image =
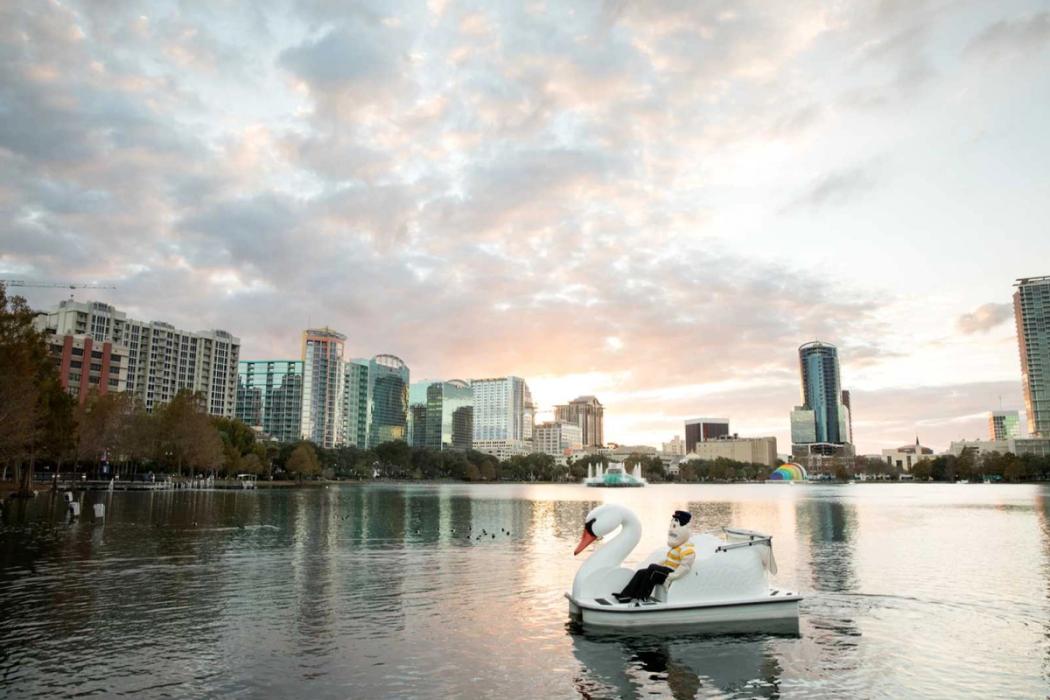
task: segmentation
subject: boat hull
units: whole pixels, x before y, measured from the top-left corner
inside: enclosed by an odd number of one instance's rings
[[[636,607],[628,605],[602,605],[593,601],[576,601],[568,594],[570,617],[587,627],[621,629],[663,627],[701,627],[770,622],[775,623],[793,623],[797,625],[801,596],[790,593],[777,592],[761,598],[689,604],[683,603],[673,605],[661,603],[642,604]]]

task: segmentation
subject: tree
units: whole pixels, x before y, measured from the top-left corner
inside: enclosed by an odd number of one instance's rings
[[[146,412],[142,405],[135,403],[129,418],[124,438],[123,457],[138,464],[155,461],[162,456],[160,441],[161,437],[159,421],[157,417]]]
[[[175,463],[177,474],[181,476],[184,466],[204,471],[216,471],[223,463],[223,446],[221,437],[202,407],[203,399],[200,395],[182,389],[171,402],[160,407],[157,415],[159,444],[164,460]]]
[[[85,401],[74,410],[74,416],[77,426],[74,454],[75,462],[87,460],[96,465],[103,457],[115,462],[127,448],[127,439],[135,407],[130,396],[123,393],[112,393],[100,394],[93,391]]]
[[[379,444],[374,448],[376,456],[389,473],[395,474],[400,476],[410,471],[412,467],[412,449],[404,440],[394,440]]]
[[[258,455],[254,452],[246,455],[240,462],[240,473],[244,473],[256,475],[260,475],[264,473],[264,466],[262,461]]]
[[[57,370],[49,354],[43,335],[33,327],[34,313],[21,297],[8,297],[4,286],[0,283],[0,458],[14,464],[20,493],[28,494],[33,469],[38,458],[59,459],[70,450],[74,427],[72,415],[73,401],[61,385]]]
[[[265,447],[257,442],[255,433],[250,426],[240,420],[214,416],[211,420],[222,442],[223,460],[223,470],[228,474],[235,474],[243,472],[254,473],[261,473],[257,471],[249,472],[245,465],[245,461],[249,455],[254,455],[260,466],[265,455]]]
[[[911,471],[913,479],[917,481],[929,481],[932,477],[933,470],[932,467],[932,463],[930,459],[925,458],[912,465]]]
[[[288,460],[286,467],[287,471],[296,475],[300,481],[305,477],[315,476],[320,474],[321,468],[316,453],[312,444],[307,442],[301,442],[293,450]]]
[[[641,457],[639,461],[642,466],[642,473],[644,478],[648,481],[659,483],[667,480],[667,474],[662,460],[657,456],[652,456],[648,457]]]

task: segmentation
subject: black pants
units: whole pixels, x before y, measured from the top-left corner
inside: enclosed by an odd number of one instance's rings
[[[673,569],[657,564],[651,564],[645,569],[636,571],[629,583],[617,596],[618,598],[645,599],[650,596],[654,587],[664,582]]]

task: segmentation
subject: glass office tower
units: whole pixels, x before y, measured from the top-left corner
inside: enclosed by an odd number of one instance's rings
[[[801,373],[803,408],[813,411],[815,442],[832,443],[846,443],[843,426],[848,424],[841,400],[840,372],[836,346],[815,341],[802,345],[799,349]]]
[[[372,447],[393,440],[407,440],[408,410],[409,368],[400,358],[392,355],[377,355],[369,361],[368,384],[368,446]]]
[[[343,427],[341,444],[363,448],[367,447],[368,415],[368,383],[369,363],[368,359],[354,359],[344,364],[344,383],[342,399],[343,409],[342,413]]]
[[[1027,416],[1029,437],[1050,437],[1050,276],[1039,277],[1018,279],[1015,284],[1014,307],[1021,364],[1023,391]]]
[[[303,361],[282,360],[278,361],[239,361],[239,375],[235,416],[249,425],[260,429],[268,436],[279,442],[295,442],[301,438],[301,418],[303,383]]]
[[[989,440],[1000,441],[1021,437],[1019,411],[993,411],[989,416]]]
[[[426,446],[435,449],[469,449],[472,443],[473,433],[473,391],[467,382],[460,380],[432,383],[427,389],[425,442]]]

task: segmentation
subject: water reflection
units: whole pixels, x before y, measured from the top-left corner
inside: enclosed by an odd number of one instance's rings
[[[0,695],[24,698],[74,695],[309,697],[641,697],[821,695],[828,696],[940,697],[963,694],[1039,697],[1050,680],[1050,503],[1040,487],[811,487],[719,486],[651,487],[618,494],[568,486],[356,485],[337,488],[275,492],[80,493],[83,517],[69,524],[62,500],[46,497],[4,508],[0,537]],[[701,530],[737,525],[773,533],[780,572],[775,581],[805,594],[798,636],[721,634],[698,637],[601,635],[568,627],[564,595],[582,559],[571,554],[587,512],[600,502],[621,501],[637,512],[645,528],[634,561],[664,543],[666,518],[677,507],[692,511]],[[95,524],[90,507],[97,501],[107,504],[106,522]]]
[[[1043,546],[1043,572],[1046,591],[1047,609],[1050,610],[1050,493],[1044,492],[1035,494],[1035,509],[1039,522]],[[1043,632],[1045,643],[1045,649],[1043,667],[1043,675],[1050,687],[1050,615],[1043,617]]]
[[[668,692],[676,699],[717,694],[724,697],[779,697],[781,668],[775,654],[772,637],[729,634],[681,635],[598,634],[572,627],[573,652],[583,668],[573,682],[577,691],[584,698],[608,697],[635,698]],[[797,634],[797,624],[784,623],[781,634]]]

